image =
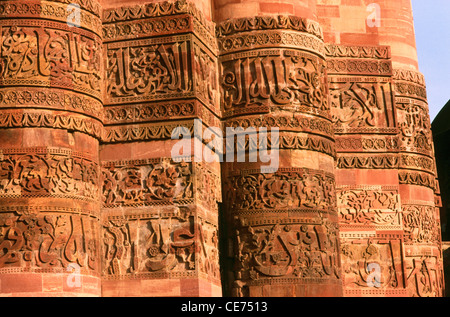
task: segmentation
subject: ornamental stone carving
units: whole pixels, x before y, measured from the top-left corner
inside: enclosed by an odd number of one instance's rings
[[[256,297],[297,296],[442,296],[444,287],[439,208],[439,190],[424,76],[418,70],[412,24],[412,11],[407,2],[379,0],[383,22],[374,34],[372,27],[350,28],[343,18],[351,5],[352,21],[367,22],[367,8],[347,1],[305,0],[203,1],[8,0],[0,2],[0,296],[217,296]],[[278,168],[264,169],[266,162],[252,160],[255,151],[270,153]],[[194,150],[173,158],[172,150],[183,140]],[[198,160],[198,150],[214,152],[216,160]],[[243,153],[226,156],[230,144]],[[236,131],[236,136],[228,140],[226,131]],[[255,141],[254,134],[267,136]]]

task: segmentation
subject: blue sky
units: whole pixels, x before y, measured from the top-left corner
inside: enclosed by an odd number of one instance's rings
[[[420,70],[425,76],[427,87],[428,99],[431,121],[433,121],[436,116],[450,98],[450,0],[412,0],[415,26],[416,39]]]

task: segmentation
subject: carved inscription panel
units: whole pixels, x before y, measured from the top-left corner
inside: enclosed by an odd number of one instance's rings
[[[18,271],[26,269],[33,269],[42,268],[57,272],[65,272],[69,264],[78,264],[84,272],[97,273],[99,267],[98,258],[99,252],[98,219],[87,216],[48,212],[40,213],[8,212],[0,214],[0,268],[6,268]]]
[[[106,89],[107,103],[123,103],[131,100],[140,101],[148,101],[158,99],[169,99],[179,97],[192,97],[193,85],[193,78],[190,54],[191,46],[190,35],[175,37],[179,40],[171,44],[157,39],[142,40],[130,42],[108,44],[107,49]]]
[[[322,60],[300,51],[273,49],[275,50],[261,50],[254,54],[238,53],[233,55],[233,60],[227,56],[221,58],[223,71],[222,88],[222,107],[225,112],[233,111],[246,112],[252,109],[261,111],[261,107],[278,106],[288,107],[301,106],[314,111],[321,111],[328,110],[328,101],[324,76],[325,68]]]
[[[335,205],[335,182],[332,174],[306,169],[284,169],[280,168],[277,173],[269,174],[243,173],[244,174],[229,177],[224,185],[225,200],[229,210],[237,211],[244,210],[302,208],[310,209],[327,210],[334,209]]]
[[[392,94],[390,84],[386,83],[350,82],[344,82],[340,83],[334,82],[330,84],[330,98],[332,118],[336,128],[345,130],[355,128],[369,128],[392,127],[394,123],[392,119]]]
[[[38,23],[38,21],[31,21],[26,26],[22,26],[19,19],[14,21],[8,21],[8,26],[1,25],[1,38],[0,75],[3,85],[30,85],[47,86],[51,82],[52,86],[76,90],[87,93],[95,97],[101,98],[100,92],[102,79],[101,57],[102,45],[99,38],[88,32],[74,33],[69,28],[53,23]]]
[[[401,223],[401,212],[400,197],[397,191],[393,190],[389,190],[373,187],[375,188],[346,188],[338,189],[337,194],[337,203],[340,221],[340,224],[346,227],[359,226],[371,226],[396,228],[400,229]]]
[[[110,208],[125,206],[135,206],[159,204],[181,203],[193,200],[192,175],[192,163],[173,162],[169,159],[160,159],[150,160],[144,160],[125,162],[104,162],[102,168],[102,197],[104,206]]]
[[[2,150],[0,157],[0,197],[4,198],[13,197],[20,195],[28,197],[33,196],[48,196],[74,198],[92,201],[97,201],[99,197],[99,168],[98,164],[91,160],[78,155],[69,150],[38,149],[22,150],[30,154],[18,154],[16,150]]]
[[[432,138],[430,118],[426,104],[416,101],[412,101],[409,99],[402,98],[397,101],[396,107],[400,132],[401,148],[403,151],[420,153],[425,154],[432,155]]]
[[[218,262],[218,243],[217,226],[193,215],[194,210],[189,207],[161,207],[134,211],[124,216],[113,216],[105,217],[103,224],[103,245],[102,252],[103,274],[107,279],[131,274],[147,278],[182,277],[194,276],[196,271],[205,273],[212,278],[219,279],[220,277]]]
[[[343,272],[343,276],[347,294],[352,294],[351,290],[360,290],[360,294],[371,295],[389,294],[389,291],[397,290],[400,292],[395,295],[400,294],[405,286],[402,259],[402,252],[401,239],[382,239],[374,237],[369,239],[341,240],[341,257]]]
[[[245,220],[241,220],[241,224],[236,231],[236,272],[237,280],[241,280],[245,284],[251,284],[269,278],[323,278],[340,279],[340,265],[337,254],[338,242],[336,234],[337,226],[326,221],[319,222],[315,224],[284,224],[280,223],[272,225],[249,225]]]

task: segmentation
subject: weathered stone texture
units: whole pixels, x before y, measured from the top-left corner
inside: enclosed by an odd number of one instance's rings
[[[379,11],[370,11],[372,1],[317,0],[249,1],[219,0],[157,2],[153,1],[97,0],[10,1],[0,3],[0,294],[6,296],[439,296],[443,295],[443,271],[439,213],[439,195],[424,76],[418,70],[410,0],[377,0]],[[220,162],[221,148],[215,160],[197,160],[194,152],[183,159],[171,155],[178,142],[171,137],[182,130],[194,139],[188,144],[204,153],[211,147],[211,131],[250,127],[279,130],[279,138],[269,134],[266,147],[278,156],[278,169],[263,172],[264,163],[250,159],[260,132],[231,140],[234,147],[244,149],[246,161]]]

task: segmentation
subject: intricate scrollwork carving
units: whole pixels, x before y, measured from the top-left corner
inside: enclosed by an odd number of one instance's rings
[[[401,212],[400,197],[397,192],[387,191],[380,191],[355,189],[353,190],[337,190],[337,204],[339,212],[340,224],[351,225],[358,225],[395,226],[400,227],[400,214]]]
[[[240,210],[275,209],[294,208],[309,208],[321,210],[331,210],[335,208],[335,183],[333,174],[304,169],[284,169],[280,168],[275,174],[258,174],[251,172],[244,172],[239,175],[229,177],[226,181],[224,188],[227,207],[230,211],[236,212]]]
[[[21,151],[23,154],[3,150],[0,162],[0,197],[35,196],[60,197],[75,198],[95,201],[99,199],[99,168],[97,163],[88,159],[78,156],[70,151],[54,151],[50,149],[34,153],[26,154],[26,150]]]
[[[192,163],[178,163],[165,159],[160,160],[147,160],[124,162],[108,162],[103,164],[102,169],[102,180],[103,184],[102,189],[104,206],[110,208],[122,206],[135,206],[167,204],[187,202],[193,200],[192,175]]]
[[[437,245],[440,241],[440,224],[435,206],[417,205],[410,205],[404,204],[402,209],[403,215],[403,223],[405,234],[405,243],[411,244],[415,243],[420,244],[424,243]]]

